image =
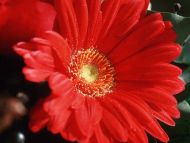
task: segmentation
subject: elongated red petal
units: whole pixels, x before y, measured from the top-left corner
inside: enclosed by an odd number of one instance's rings
[[[106,36],[110,28],[115,20],[116,17],[121,5],[121,0],[111,0],[113,1],[108,0],[104,0],[102,4],[101,11],[102,9],[102,17],[103,21],[102,25],[101,34],[99,37],[100,40]]]
[[[76,15],[74,11],[74,8],[72,4],[72,1],[68,0],[56,0],[55,2],[55,6],[58,14],[59,28],[61,34],[64,38],[68,38],[69,43],[70,45],[73,49],[77,47],[78,43],[78,36],[79,38],[78,31],[78,27]]]
[[[154,64],[153,66],[149,65],[145,66],[137,66],[136,65],[135,70],[129,66],[127,66],[124,68],[116,68],[117,70],[117,75],[116,80],[150,80],[162,80],[170,78],[178,78],[179,75],[181,75],[182,71],[177,67],[170,64]],[[163,74],[163,70],[165,71]],[[149,72],[147,71],[151,71],[151,73]]]
[[[78,125],[78,126],[82,133],[86,135],[87,134],[92,134],[92,133],[94,126],[94,125],[98,124],[102,117],[102,109],[98,103],[92,99],[86,99],[85,103],[82,106],[81,104],[81,108],[76,109],[75,112],[76,122]],[[87,125],[89,126],[86,126]]]
[[[100,39],[98,43],[98,49],[104,53],[107,53],[112,49],[122,40],[123,40],[128,33],[134,26],[136,24],[137,24],[140,18],[141,13],[144,6],[144,0],[140,0],[130,1],[126,0],[128,1],[120,1],[120,4],[118,3],[116,8],[121,8],[118,10],[120,11],[115,11],[115,13],[112,17],[112,13],[108,14],[106,14],[113,18],[106,21],[109,22],[111,27],[107,27],[107,29],[110,28],[109,32],[107,32],[107,35],[103,37],[103,35],[98,39]],[[117,1],[109,1],[109,0],[105,2],[105,6],[106,5],[110,4]],[[111,21],[114,17],[115,19],[112,24]],[[105,28],[102,28],[102,30],[103,32]],[[103,6],[106,8],[108,9],[108,5],[107,7]],[[106,34],[105,32],[104,36]],[[119,2],[118,0],[117,2]],[[118,9],[114,9],[116,10]],[[118,15],[115,15],[116,14]]]
[[[94,130],[95,134],[94,132],[95,136],[95,139],[91,139],[95,142],[94,143],[98,142],[102,143],[100,142],[106,143],[110,143],[110,140],[108,136],[106,136],[106,135],[101,128],[99,124],[97,124],[95,128],[95,132]]]
[[[127,136],[125,132],[124,126],[122,126],[122,125],[116,118],[112,113],[109,113],[111,112],[105,109],[103,110],[104,118],[102,119],[102,123],[100,123],[104,126],[101,128],[106,128],[106,132],[108,132],[108,134],[112,135],[115,139],[121,142],[126,142],[127,140]]]
[[[122,41],[108,56],[111,60],[113,64],[121,61],[132,55],[146,47],[151,39],[154,39],[156,36],[164,31],[164,23],[161,21],[155,21],[151,23],[151,21],[149,24],[141,26],[142,27],[138,28]],[[142,38],[144,34],[147,37]],[[119,53],[120,56],[118,58],[118,56],[116,57]]]
[[[45,126],[49,121],[48,115],[47,114],[43,109],[43,105],[46,99],[42,99],[41,101],[40,99],[32,110],[30,116],[30,120],[29,125],[30,129],[34,132],[37,132]]]
[[[175,122],[166,111],[160,108],[160,107],[153,104],[149,104],[153,111],[151,112],[153,112],[153,116],[160,120],[161,121],[171,126],[175,126]]]
[[[49,71],[53,71],[54,66],[53,64],[53,60],[51,56],[50,58],[50,56],[39,51],[35,51],[37,52],[32,52],[24,55],[23,58],[24,56],[24,60],[27,66],[33,68],[45,70]]]
[[[169,139],[167,135],[163,130],[155,119],[151,116],[151,112],[146,104],[141,100],[136,97],[135,98],[128,94],[127,94],[123,96],[121,95],[119,95],[115,98],[117,98],[121,101],[119,102],[123,102],[123,105],[125,105],[126,109],[130,111],[131,114],[137,119],[139,123],[141,123],[145,130],[151,134],[155,137],[156,137],[161,140],[165,142],[167,142]],[[125,98],[123,97],[126,96]]]
[[[96,42],[101,29],[102,23],[102,12],[100,11],[101,5],[101,0],[87,0],[88,8],[88,18],[89,16],[88,23],[88,28],[86,40],[84,47],[87,48],[92,46],[95,45]]]
[[[78,24],[79,32],[79,39],[78,48],[83,48],[85,39],[87,34],[88,26],[88,22],[91,17],[87,17],[89,16],[88,11],[87,1],[85,0],[75,0],[74,3],[74,7],[75,11]]]
[[[128,58],[122,62],[119,63],[115,65],[115,68],[119,69],[125,66],[126,65],[128,65],[128,67],[132,66],[149,65],[160,63],[169,63],[176,59],[179,55],[181,52],[182,48],[177,44],[172,43],[170,42],[171,43],[166,43],[160,44],[153,46],[147,48]],[[141,61],[140,63],[136,61]],[[155,58],[152,58],[153,57]]]
[[[71,48],[68,44],[67,40],[65,40],[62,36],[55,32],[51,31],[46,31],[43,35],[44,38],[48,40],[50,45],[51,45],[53,50],[54,50],[62,64],[66,67],[67,67],[70,61],[71,49]]]
[[[30,81],[35,82],[41,82],[47,80],[49,76],[50,76],[52,72],[51,71],[43,70],[29,68],[25,67],[24,69],[23,67],[23,73],[25,74],[25,78]]]

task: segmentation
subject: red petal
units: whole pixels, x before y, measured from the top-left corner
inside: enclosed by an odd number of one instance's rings
[[[47,79],[50,75],[52,72],[50,71],[45,70],[33,69],[25,67],[24,69],[23,67],[23,73],[25,74],[25,78],[30,81],[35,82],[41,82],[47,80]]]
[[[85,101],[85,97],[81,94],[80,93],[76,93],[76,96],[72,103],[72,107],[73,109],[77,109],[77,108],[81,107],[81,106],[84,102]]]
[[[45,3],[38,0],[33,1],[29,0],[25,1],[26,0],[21,0],[17,1],[13,0],[9,0],[7,1],[1,2],[0,11],[0,17],[4,17],[0,19],[0,42],[1,46],[0,51],[6,53],[10,52],[11,48],[11,46],[17,42],[25,40],[28,40],[34,36],[41,35],[39,34],[43,32],[46,30],[51,30],[53,27],[54,20],[55,16],[55,12],[53,8],[50,4]]]
[[[178,57],[181,52],[182,49],[181,48],[178,44],[170,43],[166,43],[162,44],[159,44],[154,46],[148,47],[145,49],[132,56],[128,58],[122,62],[115,65],[116,68],[122,68],[126,66],[127,65],[128,67],[133,66],[150,65],[158,63],[170,63]],[[141,62],[136,62],[139,61]]]
[[[73,142],[76,141],[76,137],[74,135],[67,131],[63,131],[65,132],[61,132],[61,136],[65,139]]]
[[[43,105],[45,101],[46,100],[39,100],[37,104],[35,105],[30,114],[30,120],[29,125],[30,129],[34,132],[37,132],[41,129],[48,123],[49,119],[47,114],[43,109]]]
[[[128,137],[128,141],[127,142],[131,140],[135,140],[137,142],[149,143],[148,142],[147,136],[145,132],[141,127],[141,126],[134,118],[131,114],[121,103],[114,99],[107,98],[106,97],[105,102],[101,103],[112,112],[124,126],[126,131],[125,132]]]
[[[77,123],[76,122],[77,118],[73,115],[75,114],[72,114],[69,120],[67,121],[69,121],[66,128],[62,133],[61,131],[61,135],[66,139],[71,141],[75,141],[78,140],[76,141],[81,142],[89,138],[91,134],[91,133],[83,135],[82,132],[81,132],[79,127]]]
[[[108,97],[109,98],[105,98],[102,102],[102,104],[104,107],[105,108],[114,114],[120,122],[125,128],[126,132],[125,130],[127,137],[128,135],[128,131],[129,133],[130,129],[134,128],[133,122],[130,116],[130,113],[125,109],[123,107],[117,100],[114,100]],[[108,96],[110,96],[109,94]]]
[[[74,86],[71,80],[66,76],[62,74],[58,73],[55,73],[51,75],[48,81],[49,81],[49,85],[52,90],[53,93],[57,95],[61,95],[64,94],[64,95],[73,90],[74,90]]]
[[[136,125],[138,126],[140,126],[130,132],[129,136],[128,143],[148,143],[148,138],[145,131],[143,131],[145,130],[141,128],[140,125]]]
[[[127,142],[131,140],[136,141],[135,143],[137,142],[141,142],[146,143],[148,142],[147,136],[145,132],[141,127],[141,126],[135,119],[131,114],[121,103],[114,99],[109,98],[105,98],[105,102],[101,103],[103,104],[113,113],[124,126],[126,130],[126,135],[128,136],[128,140]],[[114,92],[113,95],[114,97]]]
[[[77,18],[79,30],[79,43],[78,47],[84,48],[83,47],[83,46],[86,36],[88,28],[88,9],[86,0],[75,0],[74,3],[76,16]]]
[[[144,4],[144,1],[142,0],[136,0],[134,1],[122,1],[122,4],[119,5],[121,5],[117,15],[116,16],[115,20],[113,22],[112,26],[109,31],[107,35],[101,41],[100,39],[98,43],[98,47],[103,53],[107,53],[108,52],[118,44],[124,37],[139,20]],[[103,31],[105,28],[102,29],[102,30]],[[109,2],[108,0],[107,3]]]
[[[174,79],[159,81],[157,81],[157,85],[158,89],[160,89],[164,90],[172,95],[173,95],[177,94],[181,92],[185,89],[185,85],[184,81],[180,80],[182,79],[176,78],[172,78]]]
[[[31,52],[27,54],[26,54],[23,56],[25,64],[29,67],[31,68],[43,70],[45,71],[45,70],[49,71],[53,71],[54,65],[53,66],[53,61],[52,57],[39,51],[35,51],[37,52]]]
[[[143,66],[141,65],[133,66],[133,68],[129,67],[131,66],[126,66],[122,68],[117,68],[116,66],[116,80],[122,80],[120,81],[129,80],[156,80],[171,79],[176,78],[181,75],[182,72],[181,69],[176,66],[170,64],[166,64],[164,63],[162,64],[157,64],[150,66],[152,65]]]
[[[136,95],[137,95],[144,100],[148,102],[156,104],[157,103],[168,105],[174,106],[177,105],[177,101],[174,97],[174,96],[160,89],[160,90],[153,88],[151,89],[147,89],[131,92],[134,93]]]
[[[147,15],[148,5],[149,7],[150,1],[151,0],[145,0],[145,3],[143,11],[141,17],[142,15],[142,17]]]
[[[168,106],[164,105],[159,104],[159,107],[163,108],[171,117],[179,119],[177,118],[180,118],[180,112],[178,108],[176,107],[178,106],[172,106],[166,105]]]
[[[68,120],[71,114],[71,111],[70,110],[66,110],[62,109],[64,110],[59,110],[59,114],[57,115],[53,115],[55,116],[51,115],[49,118],[48,128],[52,133],[56,134],[59,133],[65,129],[68,122]],[[51,108],[53,108],[52,106]]]
[[[89,16],[88,24],[88,28],[86,40],[85,44],[85,48],[88,48],[95,45],[96,42],[102,26],[102,12],[100,10],[101,4],[101,0],[87,0],[88,8],[88,18]]]
[[[51,3],[52,5],[54,1],[55,0],[42,0],[42,1]]]
[[[111,59],[112,63],[117,63],[136,53],[144,48],[148,46],[149,42],[153,39],[158,35],[164,31],[164,26],[165,28],[163,21],[161,21],[157,20],[157,21],[150,22],[147,24],[140,27],[136,29],[128,36],[114,49],[113,50],[108,56]],[[118,58],[118,54],[120,55]],[[145,35],[147,36],[144,36]]]
[[[50,47],[54,50],[60,61],[65,67],[67,67],[70,61],[71,52],[71,48],[69,46],[67,42],[62,36],[55,32],[51,31],[46,31],[43,35],[43,37],[49,41],[52,47]]]
[[[78,28],[76,16],[72,2],[73,1],[67,0],[56,0],[55,2],[55,6],[57,11],[59,24],[59,29],[62,36],[64,36],[64,38],[68,38],[69,43],[72,48],[73,48],[77,47],[78,41]]]
[[[102,4],[102,9],[101,7],[102,13],[102,21],[103,19],[101,34],[99,37],[99,39],[101,39],[105,37],[109,31],[109,30],[113,23],[115,19],[120,8],[121,2],[121,0],[104,0]]]
[[[139,98],[135,97],[131,94],[130,96],[127,92],[125,96],[125,93],[120,94],[120,93],[115,96],[122,104],[123,102],[123,106],[125,106],[127,110],[131,111],[130,112],[136,119],[145,129],[148,132],[155,137],[164,142],[167,142],[169,139],[167,135],[160,126],[157,122],[152,116],[151,112],[149,108],[145,102]]]
[[[28,53],[30,52],[31,48],[31,44],[28,44],[24,42],[20,42],[18,43],[13,47],[15,52],[19,55],[22,56],[23,56]]]
[[[166,124],[170,125],[171,126],[175,126],[175,122],[170,116],[167,112],[164,112],[166,111],[160,108],[160,107],[153,104],[149,104],[152,109],[153,115],[155,117]]]
[[[178,78],[177,77],[169,80],[168,79],[162,80],[140,80],[124,81],[118,81],[117,80],[116,89],[127,91],[136,91],[137,86],[139,90],[150,89],[160,90],[164,91],[163,90],[167,93],[171,94],[172,95],[179,93],[184,90],[184,82]]]
[[[166,21],[168,22],[165,22],[165,28],[164,32],[159,35],[158,36],[158,37],[153,40],[152,43],[153,44],[165,43],[170,42],[176,42],[177,37],[177,33],[175,31],[171,22],[170,21]]]
[[[84,135],[89,134],[93,133],[92,132],[93,126],[99,122],[101,120],[102,116],[102,106],[101,108],[99,104],[98,104],[96,100],[90,98],[86,98],[86,101],[82,104],[80,108],[76,109],[75,108],[75,113],[76,123],[77,123],[79,128]]]
[[[73,99],[75,95],[75,92],[73,91],[68,91],[64,93],[63,92],[61,96],[53,95],[52,94],[44,104],[44,109],[48,115],[49,117],[50,122],[48,124],[48,129],[52,131],[50,132],[57,133],[58,133],[64,130],[67,126],[69,117],[71,116],[72,110],[70,109]]]
[[[40,38],[34,38],[30,41],[32,42],[25,43],[27,42],[21,42],[17,43],[14,47],[15,52],[21,56],[25,56],[24,55],[29,53],[30,54],[31,52],[38,51],[48,55],[51,56],[52,53],[51,52],[50,46],[48,41],[44,39]]]
[[[98,143],[96,142],[101,143],[110,143],[110,140],[108,136],[104,134],[106,133],[103,132],[103,128],[102,130],[99,124],[97,124],[95,128],[94,135],[95,133],[95,138],[96,138],[94,142],[94,143]]]
[[[103,112],[104,117],[103,118],[101,124],[102,122],[102,128],[105,128],[106,132],[109,132],[107,133],[112,135],[110,136],[113,136],[117,141],[122,142],[126,142],[128,138],[128,136],[125,131],[126,131],[124,127],[117,119],[114,114],[113,114],[109,111],[106,109],[104,109]]]
[[[31,51],[37,51],[38,50],[49,55],[52,55],[52,51],[50,43],[48,40],[37,37],[35,37],[31,39],[31,43],[26,43],[29,44],[33,44],[35,45],[30,47]]]

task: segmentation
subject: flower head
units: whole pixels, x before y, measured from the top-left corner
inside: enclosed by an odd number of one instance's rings
[[[11,48],[10,47],[16,43],[23,40],[28,40],[33,37],[38,35],[43,32],[47,30],[52,30],[55,16],[55,11],[51,5],[46,3],[39,0],[0,0],[0,18],[1,16],[0,23],[0,53],[7,54],[11,52]]]
[[[160,13],[145,15],[149,0],[105,0],[102,2],[99,0],[78,0],[74,1],[62,0],[55,0],[55,4],[57,12],[57,29],[59,34],[50,30],[46,32],[40,37],[31,39],[31,42],[24,42],[18,43],[15,47],[15,51],[25,59],[26,66],[23,71],[27,79],[34,82],[48,81],[53,94],[39,102],[32,112],[30,126],[33,131],[37,131],[46,126],[52,133],[60,133],[66,139],[72,141],[96,143],[124,142],[135,143],[139,142],[144,143],[148,142],[146,132],[165,143],[169,140],[167,135],[156,120],[159,120],[174,127],[175,123],[172,118],[177,118],[181,115],[176,107],[177,102],[173,95],[178,93],[184,89],[184,83],[178,78],[181,73],[180,69],[170,63],[180,54],[181,49],[179,45],[175,43],[176,35],[170,22],[164,22]]]

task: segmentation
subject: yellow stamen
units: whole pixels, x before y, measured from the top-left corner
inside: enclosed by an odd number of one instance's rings
[[[81,49],[78,51],[74,51],[71,57],[71,61],[68,67],[68,70],[70,74],[70,78],[73,82],[75,87],[78,92],[85,96],[92,97],[101,97],[106,95],[112,92],[115,85],[114,76],[115,78],[115,72],[114,68],[110,62],[104,54],[100,52],[96,49],[92,47],[91,48],[85,49]]]
[[[79,70],[80,76],[81,77],[88,83],[92,83],[97,80],[99,73],[98,74],[98,69],[95,65],[87,64],[88,65],[83,65],[81,69]]]

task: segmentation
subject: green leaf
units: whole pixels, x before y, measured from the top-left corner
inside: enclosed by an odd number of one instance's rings
[[[175,1],[181,4],[181,10],[179,12],[180,15],[186,16],[190,16],[190,10],[189,5],[190,7],[190,1],[188,0],[177,0]]]
[[[190,114],[190,104],[185,100],[181,102],[178,104],[178,108],[181,109],[179,110],[185,113]]]
[[[185,90],[176,96],[179,103],[180,102],[181,102],[185,100],[189,103],[190,103],[190,83],[189,83],[187,84],[186,85]]]
[[[184,70],[182,76],[181,74],[181,78],[186,82],[184,83],[189,83],[190,81],[190,67],[188,67],[188,68]]]
[[[170,143],[189,143],[190,139],[190,119],[186,117],[183,116],[185,115],[181,115],[181,118],[177,120],[176,121],[176,125],[175,127],[171,127],[164,125],[164,130],[166,131],[170,138]]]
[[[152,10],[164,12],[170,12],[174,13],[175,12],[174,9],[174,3],[180,3],[181,7],[181,8],[178,12],[179,15],[188,16],[190,16],[190,7],[189,9],[190,4],[190,0],[174,0],[176,1],[172,0],[151,0],[152,6]]]
[[[190,62],[190,34],[185,41],[183,45],[183,50],[180,56],[176,61],[176,62],[186,64],[188,64],[189,66]],[[183,79],[186,80],[186,77],[189,83],[190,79],[190,68],[188,68],[184,73],[185,78]]]
[[[185,90],[181,93],[178,95],[177,96],[179,102],[178,107],[180,111],[190,118],[190,83],[189,83],[187,84],[186,85]]]
[[[174,12],[174,6],[173,8],[174,3],[173,0],[151,0],[152,8],[153,10],[165,12]]]

